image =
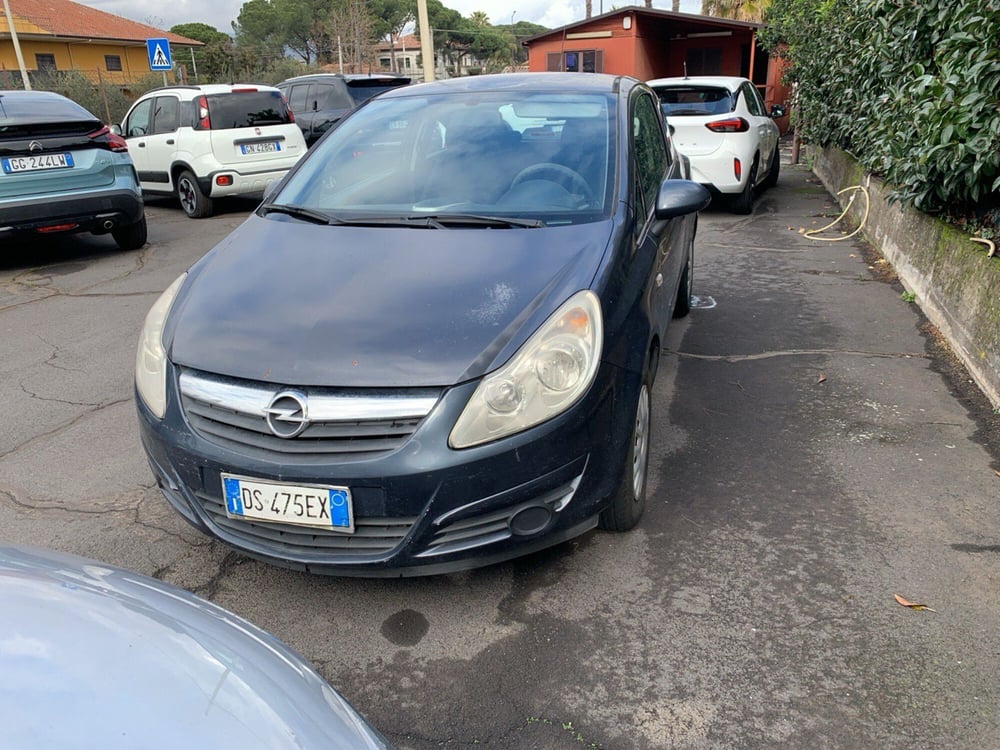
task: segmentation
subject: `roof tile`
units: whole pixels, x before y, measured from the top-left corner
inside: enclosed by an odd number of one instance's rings
[[[59,37],[90,38],[142,42],[149,38],[167,38],[172,45],[201,46],[201,42],[68,0],[9,0],[10,9],[15,19],[20,17]]]

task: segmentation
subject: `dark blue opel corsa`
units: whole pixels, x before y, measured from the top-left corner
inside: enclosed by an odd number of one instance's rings
[[[323,138],[246,222],[169,287],[147,316],[137,355],[136,388],[143,444],[165,498],[193,525],[246,553],[279,565],[338,575],[396,575],[436,573],[497,562],[566,540],[597,526],[620,532],[634,527],[643,513],[650,442],[650,393],[668,321],[689,311],[696,215],[710,199],[703,187],[682,178],[683,164],[665,134],[657,100],[648,87],[631,78],[567,73],[470,77],[401,88],[369,101]]]

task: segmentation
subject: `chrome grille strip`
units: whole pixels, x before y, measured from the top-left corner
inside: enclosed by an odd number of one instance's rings
[[[316,422],[343,422],[373,420],[421,419],[429,413],[439,399],[437,390],[422,389],[417,393],[366,395],[332,394],[301,388],[308,395],[309,418]],[[265,386],[249,385],[232,379],[216,377],[184,370],[179,379],[181,393],[185,396],[207,404],[240,413],[263,418],[273,396],[285,388],[278,386]]]
[[[288,439],[275,436],[268,426],[266,410],[284,386],[251,382],[184,369],[179,378],[182,408],[193,429],[207,439],[232,450],[248,449],[265,460],[276,454],[308,461],[338,456],[345,461],[364,460],[393,451],[402,446],[437,402],[441,389],[399,389],[380,392],[326,388],[300,388],[308,400],[309,426],[295,437]]]

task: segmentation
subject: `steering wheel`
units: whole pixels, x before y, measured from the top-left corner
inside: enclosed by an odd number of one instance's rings
[[[536,179],[547,173],[556,175],[565,179],[569,184],[569,189],[583,196],[588,203],[595,202],[595,195],[584,177],[574,170],[561,164],[550,162],[544,162],[529,166],[519,172],[514,178],[511,187],[531,179]],[[565,180],[557,180],[561,185]]]

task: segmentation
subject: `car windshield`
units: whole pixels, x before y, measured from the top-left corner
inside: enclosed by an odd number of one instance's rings
[[[683,116],[699,116],[725,114],[735,109],[736,98],[731,92],[724,88],[711,86],[696,86],[688,85],[655,89],[660,101],[663,114],[670,117]]]
[[[350,116],[311,152],[270,203],[310,210],[337,220],[398,219],[409,221],[430,216],[473,216],[536,220],[546,225],[595,221],[608,216],[615,171],[614,99],[605,94],[536,93],[517,91],[419,95],[376,99]]]

